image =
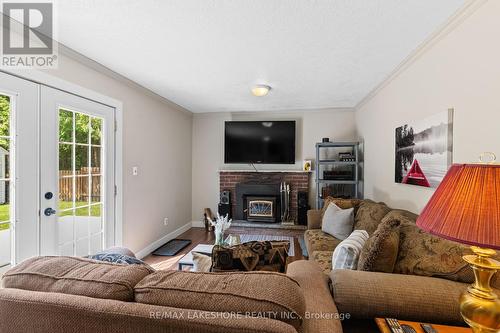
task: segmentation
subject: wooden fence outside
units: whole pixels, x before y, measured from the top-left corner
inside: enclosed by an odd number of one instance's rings
[[[100,167],[94,167],[92,168],[83,168],[80,170],[75,172],[75,201],[88,201],[90,193],[91,197],[91,201],[100,201],[101,190]],[[73,177],[67,177],[73,175],[72,170],[59,170],[59,199],[62,201],[72,201],[73,197]],[[91,191],[89,191],[89,175],[92,175],[91,187]]]

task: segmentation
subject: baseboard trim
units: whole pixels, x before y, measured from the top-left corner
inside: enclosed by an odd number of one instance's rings
[[[193,228],[204,228],[205,226],[203,221],[192,221],[191,224]]]
[[[177,237],[181,234],[192,228],[192,222],[189,222],[177,229],[165,235],[159,239],[155,241],[143,249],[137,252],[136,255],[137,258],[142,259],[148,255],[156,249],[165,243]]]

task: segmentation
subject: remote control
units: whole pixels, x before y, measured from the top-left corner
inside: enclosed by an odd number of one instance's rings
[[[385,319],[389,327],[393,333],[404,333],[403,329],[397,320],[393,318],[387,318]]]
[[[400,326],[402,327],[404,333],[417,333],[415,329],[412,327],[408,325],[404,324]]]
[[[437,329],[436,331],[433,326],[429,324],[426,324],[422,323],[421,326],[426,333],[437,333]]]

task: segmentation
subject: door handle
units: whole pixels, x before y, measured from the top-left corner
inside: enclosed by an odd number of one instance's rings
[[[56,213],[56,210],[53,209],[49,207],[50,208],[46,208],[44,211],[44,215],[46,216],[50,216]]]

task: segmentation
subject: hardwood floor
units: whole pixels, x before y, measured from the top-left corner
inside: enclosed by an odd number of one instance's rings
[[[143,259],[147,263],[156,269],[167,270],[176,270],[178,261],[198,244],[213,244],[215,241],[215,237],[213,233],[206,232],[204,228],[192,228],[187,231],[176,238],[183,239],[190,239],[192,243],[174,256],[159,256],[149,255]],[[303,235],[304,231],[300,230],[288,230],[278,229],[256,228],[231,227],[226,233],[227,235],[232,234],[237,234],[241,235],[245,234],[272,235],[279,235],[292,237],[294,238],[295,256],[288,258],[288,263],[298,260],[305,259],[302,255],[302,250],[298,240],[299,236]]]

